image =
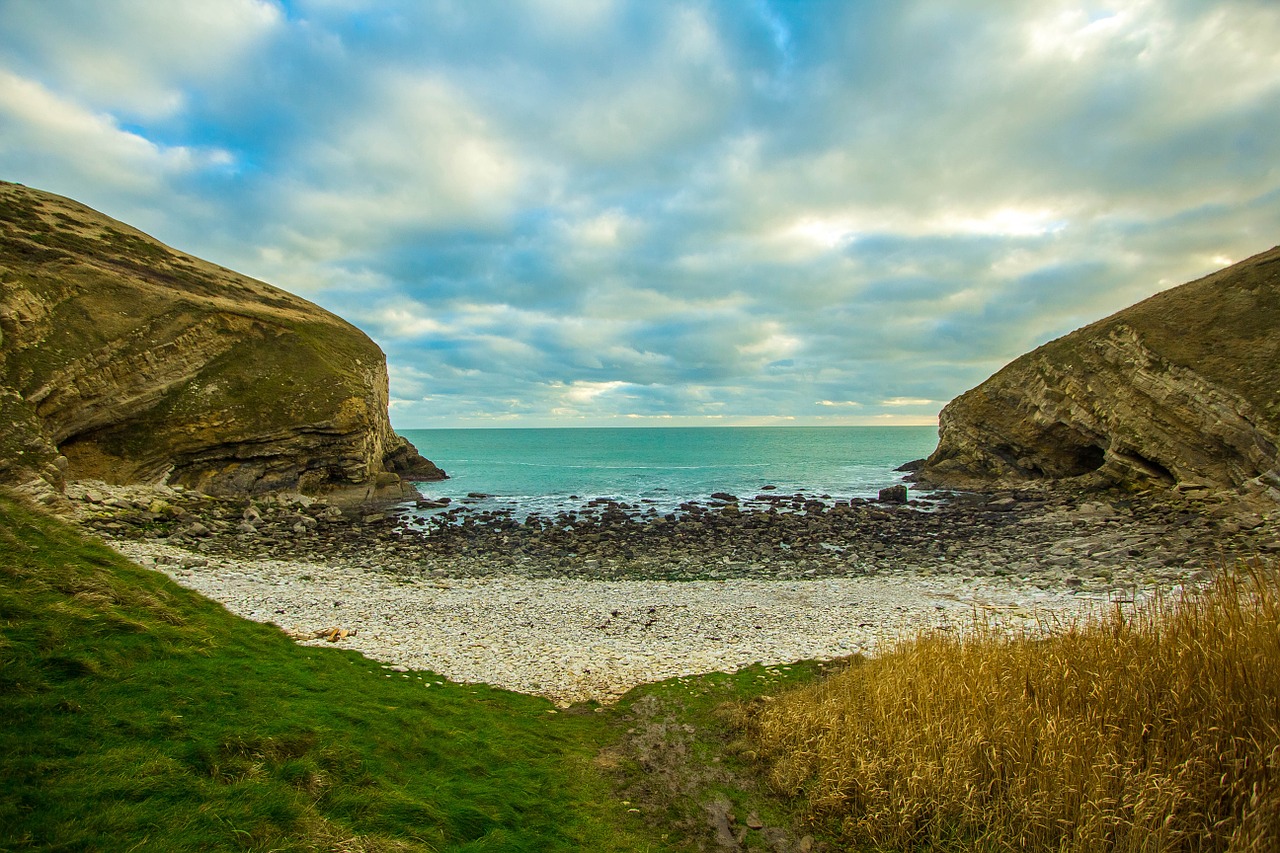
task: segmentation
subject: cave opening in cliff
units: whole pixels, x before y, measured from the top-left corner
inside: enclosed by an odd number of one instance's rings
[[[1084,444],[1064,449],[1064,456],[1067,462],[1067,469],[1066,476],[1079,476],[1093,472],[1101,468],[1105,461],[1105,450],[1097,445]]]

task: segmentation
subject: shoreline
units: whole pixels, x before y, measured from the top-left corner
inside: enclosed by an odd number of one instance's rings
[[[426,533],[414,524],[412,512],[374,512],[353,518],[324,503],[297,496],[250,499],[215,498],[163,487],[119,487],[81,483],[67,489],[74,517],[131,559],[156,568],[246,618],[270,622],[306,644],[329,646],[318,634],[333,628],[351,632],[337,643],[381,662],[390,678],[403,669],[427,669],[448,677],[545,696],[561,706],[583,701],[611,702],[637,684],[683,675],[871,653],[888,639],[923,628],[962,630],[978,615],[1015,629],[1041,630],[1037,620],[1074,616],[1110,601],[1142,598],[1147,591],[1200,583],[1232,557],[1280,552],[1280,519],[1219,503],[1033,493],[954,495],[924,512],[908,504],[856,501],[834,505],[800,495],[687,506],[682,514],[655,517],[600,498],[587,511],[521,523],[501,514],[456,512],[451,523]]]
[[[429,670],[458,682],[481,683],[547,698],[562,708],[585,700],[608,704],[639,684],[715,671],[733,671],[755,663],[783,666],[804,659],[829,660],[873,652],[884,643],[920,629],[964,630],[975,617],[993,619],[1013,630],[1035,630],[1045,620],[1082,615],[1114,599],[1108,595],[1041,589],[1016,582],[968,577],[857,577],[799,580],[740,579],[689,581],[552,579],[505,576],[449,579],[405,577],[348,565],[285,560],[248,560],[199,556],[170,544],[116,541],[110,544],[130,559],[160,571],[245,618],[274,624],[306,646],[351,648],[384,665],[390,678],[406,670]],[[333,627],[352,632],[334,643],[319,636]]]

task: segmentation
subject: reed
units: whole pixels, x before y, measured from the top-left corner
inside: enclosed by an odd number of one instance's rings
[[[1121,851],[1245,851],[1280,849],[1280,565],[1256,561],[1224,571],[1210,587],[1154,598],[1139,606],[1114,605],[1089,617],[1013,636],[981,618],[962,636],[938,632],[907,638],[876,659],[857,661],[837,675],[745,711],[742,722],[778,791],[805,799],[811,821],[851,846],[879,849]]]

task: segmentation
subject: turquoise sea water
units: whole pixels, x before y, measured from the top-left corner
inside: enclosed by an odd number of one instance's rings
[[[421,452],[451,475],[447,481],[419,484],[423,495],[465,501],[470,492],[489,496],[470,502],[478,509],[512,509],[520,515],[577,509],[591,499],[603,497],[667,511],[688,500],[705,500],[714,492],[728,492],[748,499],[770,484],[783,494],[829,495],[833,498],[874,497],[880,488],[902,481],[896,466],[929,455],[937,444],[937,428],[928,427],[786,427],[471,429],[400,430]]]

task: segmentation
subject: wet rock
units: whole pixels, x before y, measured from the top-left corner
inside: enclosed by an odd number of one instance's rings
[[[906,485],[898,484],[879,490],[878,500],[883,503],[906,504],[908,497],[908,490]]]
[[[1012,577],[1066,590],[1069,577],[1086,579],[1079,589],[1128,583],[1153,572],[1178,578],[1211,569],[1225,559],[1262,553],[1280,538],[1280,520],[1256,512],[1238,521],[1211,515],[1217,508],[1129,495],[1081,498],[1046,492],[1005,492],[994,495],[939,493],[926,510],[862,500],[839,502],[802,495],[759,495],[756,501],[703,505],[693,501],[666,515],[600,498],[578,511],[520,518],[508,511],[468,512],[455,507],[427,515],[408,504],[391,515],[344,516],[334,506],[255,506],[246,500],[205,498],[193,493],[164,494],[177,514],[147,512],[156,496],[103,487],[100,491],[124,507],[75,501],[83,524],[113,539],[164,540],[211,554],[365,565],[396,574],[467,577],[498,576],[650,579],[747,578],[826,578],[870,575]],[[1108,572],[1112,577],[1092,580],[1094,572]]]

